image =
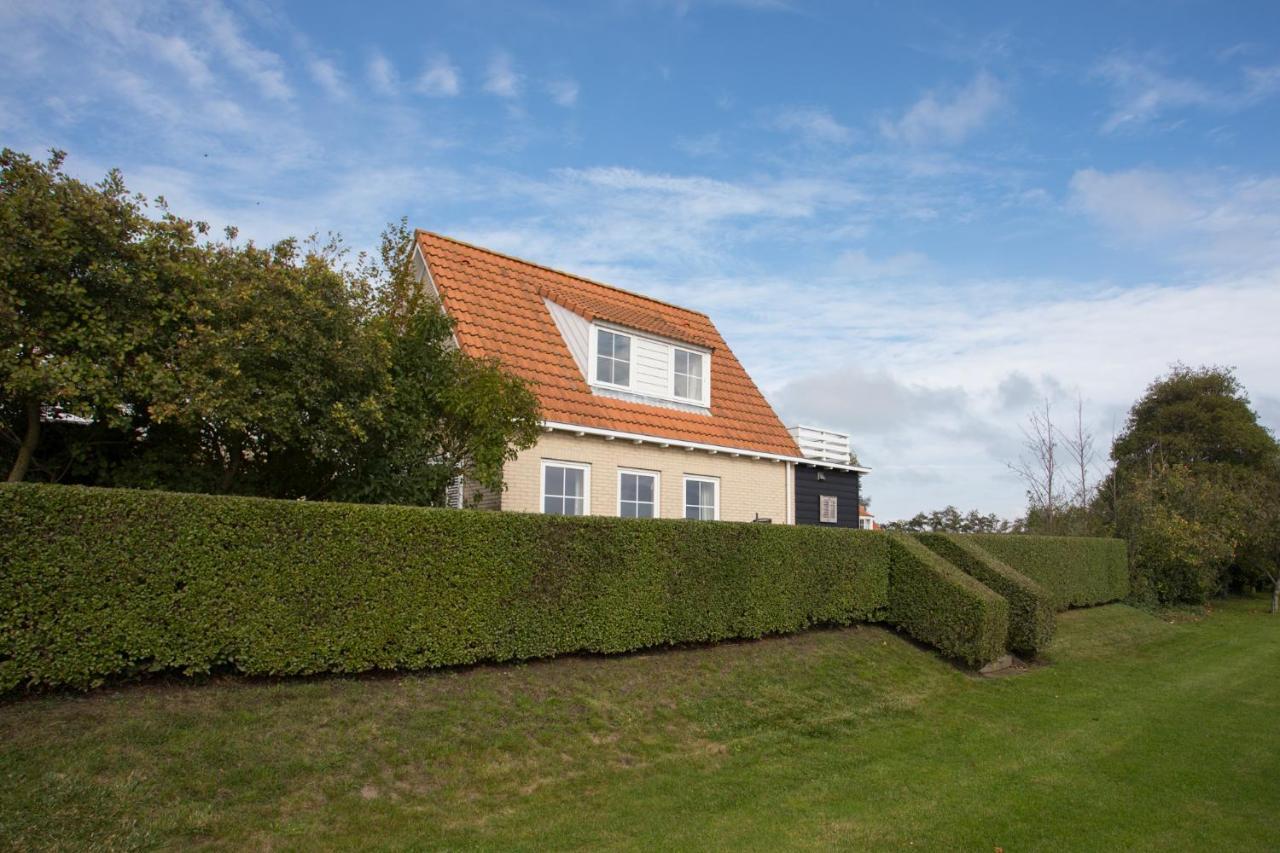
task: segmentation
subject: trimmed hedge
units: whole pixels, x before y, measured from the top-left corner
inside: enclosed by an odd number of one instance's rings
[[[1101,538],[995,534],[975,534],[970,537],[982,548],[997,558],[1038,583],[1050,593],[1057,610],[1101,604],[1123,599],[1129,595],[1130,583],[1126,546],[1122,540]]]
[[[887,534],[890,545],[890,569],[889,602],[886,621],[899,627],[915,638],[936,647],[945,654],[979,667],[1004,655],[1009,622],[1009,606],[1004,598],[952,565],[916,540],[905,535]]]
[[[847,623],[874,618],[888,605],[889,541],[879,533],[753,524],[584,518],[241,498],[58,486],[12,485],[0,491],[0,693],[24,686],[92,686],[109,679],[156,671],[206,672],[215,667],[270,675],[428,667],[532,658],[577,651],[620,652],[656,645],[758,637],[824,623]]]
[[[1006,599],[1009,606],[1007,645],[1009,649],[1020,654],[1033,657],[1048,646],[1055,628],[1055,611],[1053,601],[1048,592],[1035,582],[986,552],[968,537],[955,534],[935,533],[921,533],[916,536],[929,549]]]

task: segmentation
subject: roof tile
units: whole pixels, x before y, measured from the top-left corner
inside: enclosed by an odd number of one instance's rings
[[[416,236],[447,313],[454,319],[459,346],[470,355],[496,357],[509,371],[525,380],[539,399],[544,420],[789,456],[800,455],[794,440],[706,315],[420,230]],[[589,319],[605,321],[713,350],[710,415],[619,399],[592,393],[544,303],[544,297]]]

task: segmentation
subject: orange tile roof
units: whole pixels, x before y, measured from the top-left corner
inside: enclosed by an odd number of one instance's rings
[[[511,372],[526,380],[539,399],[543,420],[745,450],[799,457],[794,440],[706,315],[420,230],[416,237],[448,315],[454,320],[459,347],[472,356],[497,358]],[[544,297],[590,319],[597,319],[712,349],[710,415],[593,394],[545,305]]]

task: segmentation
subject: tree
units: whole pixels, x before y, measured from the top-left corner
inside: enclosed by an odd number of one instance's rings
[[[1052,419],[1052,413],[1050,401],[1045,398],[1042,410],[1033,410],[1028,416],[1027,422],[1023,427],[1023,452],[1017,460],[1007,463],[1009,468],[1022,479],[1027,489],[1029,522],[1033,513],[1043,516],[1044,533],[1055,532],[1055,515],[1060,501],[1058,472],[1061,462],[1059,447],[1059,436]]]
[[[1128,540],[1136,595],[1163,605],[1183,603],[1200,604],[1232,587],[1252,588],[1269,575],[1276,555],[1272,539],[1275,527],[1268,483],[1277,478],[1280,450],[1270,433],[1258,423],[1242,387],[1229,368],[1174,366],[1170,373],[1154,381],[1133,408],[1112,449],[1113,468],[1093,505],[1112,533]]]
[[[1096,455],[1094,434],[1085,427],[1084,418],[1083,398],[1077,395],[1074,427],[1070,432],[1062,435],[1070,464],[1075,506],[1082,508],[1088,507],[1092,500],[1094,488],[1090,481],[1091,474]]]
[[[885,529],[913,532],[1001,533],[1019,532],[1021,523],[1002,519],[994,513],[984,515],[975,509],[963,514],[954,506],[950,505],[945,508],[927,513],[922,512],[908,520],[890,522],[885,525]]]
[[[348,454],[378,420],[387,384],[385,343],[368,328],[369,295],[363,281],[334,267],[342,255],[339,242],[302,246],[290,238],[267,248],[220,243],[207,246],[203,281],[191,313],[191,332],[170,354],[171,384],[167,398],[153,401],[149,409],[156,424],[173,425],[193,439],[202,463],[218,471],[213,490],[281,497],[323,497],[345,465]]]
[[[0,435],[12,448],[11,481],[32,473],[81,483],[296,497],[438,503],[450,478],[464,473],[492,489],[501,488],[504,462],[535,441],[540,427],[536,397],[497,363],[469,358],[454,346],[451,323],[414,277],[411,262],[412,235],[403,221],[385,232],[379,264],[362,255],[351,264],[340,240],[285,240],[267,247],[238,243],[233,228],[222,242],[210,242],[206,225],[177,218],[159,198],[159,216],[149,217],[142,198],[129,195],[118,171],[91,187],[64,175],[60,151],[43,164],[6,149],[0,159]],[[37,459],[42,433],[54,437],[47,465]]]
[[[536,442],[541,427],[537,399],[525,385],[494,360],[470,358],[454,345],[452,323],[432,296],[423,290],[411,265],[412,233],[403,220],[384,231],[379,264],[367,265],[362,274],[377,295],[374,327],[388,352],[389,381],[381,403],[382,416],[353,456],[353,464],[337,488],[340,495],[359,500],[424,504],[440,504],[448,483],[461,474],[492,490],[501,490],[505,462]]]
[[[38,450],[45,417],[58,413],[124,425],[130,420],[133,400],[153,394],[164,336],[174,331],[175,304],[185,297],[186,265],[195,246],[195,225],[167,214],[152,220],[144,214],[142,199],[128,194],[120,173],[113,171],[97,185],[90,186],[63,173],[64,152],[53,151],[44,163],[5,148],[0,154],[0,395],[1,407],[19,422],[8,421],[4,434],[14,449],[7,480],[25,480]]]
[[[1122,500],[1122,531],[1129,544],[1133,593],[1136,598],[1163,605],[1202,604],[1222,590],[1226,575],[1236,556],[1242,534],[1237,496],[1225,482],[1197,473],[1186,465],[1160,466],[1134,481]]]
[[[1170,465],[1181,464],[1221,463],[1255,468],[1268,462],[1276,452],[1276,440],[1258,421],[1243,388],[1231,369],[1220,367],[1192,368],[1176,363],[1168,374],[1155,380],[1129,413],[1125,426],[1111,450],[1118,469],[1128,471],[1148,467],[1155,459]]]
[[[1243,526],[1249,533],[1242,545],[1236,561],[1240,584],[1245,587],[1265,587],[1270,589],[1271,595],[1270,613],[1280,613],[1280,461],[1259,471],[1248,474],[1248,482],[1241,491],[1240,511]]]

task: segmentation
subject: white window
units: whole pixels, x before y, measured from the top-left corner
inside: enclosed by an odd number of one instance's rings
[[[590,467],[584,464],[543,460],[542,466],[542,502],[543,512],[549,514],[574,515],[586,515],[589,510],[589,497]]]
[[[684,498],[685,510],[684,515],[685,519],[706,520],[715,520],[719,518],[718,492],[719,483],[718,479],[705,477],[686,476],[684,480]]]
[[[659,478],[657,472],[619,470],[619,516],[626,518],[658,518]]]
[[[605,329],[597,329],[596,381],[617,386],[629,387],[631,383],[631,336]]]
[[[838,517],[837,496],[822,495],[820,498],[820,517],[819,519],[821,523],[837,523]]]
[[[703,354],[676,348],[674,352],[673,369],[673,392],[675,397],[700,402],[704,401],[704,358]]]

